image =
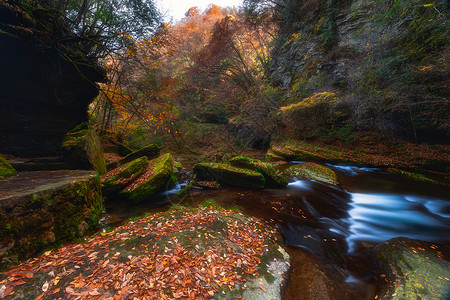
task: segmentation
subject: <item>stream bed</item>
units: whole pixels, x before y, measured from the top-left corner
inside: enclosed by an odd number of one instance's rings
[[[292,273],[284,295],[284,299],[373,299],[376,295],[377,287],[382,281],[371,251],[377,244],[394,237],[403,237],[444,244],[450,244],[450,186],[434,183],[417,181],[407,177],[388,173],[380,169],[333,165],[327,165],[338,174],[339,187],[291,176],[290,183],[286,189],[278,190],[274,189],[252,190],[229,188],[197,191],[193,190],[183,197],[183,201],[192,204],[202,203],[206,200],[212,200],[224,207],[238,206],[247,214],[262,218],[276,226],[283,238],[288,251],[292,259]],[[134,206],[125,206],[112,202],[106,205],[106,216],[110,224],[119,223],[130,217],[141,215],[153,207],[144,205]],[[181,201],[175,193],[182,187],[178,187],[159,196],[160,203],[177,203]]]

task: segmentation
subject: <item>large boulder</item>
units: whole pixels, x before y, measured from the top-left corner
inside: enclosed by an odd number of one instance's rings
[[[3,179],[5,179],[16,175],[16,171],[0,154],[0,180]]]
[[[66,164],[71,169],[93,169],[102,174],[106,173],[106,163],[104,157],[101,141],[98,135],[92,127],[85,122],[83,122],[65,135],[61,149],[61,154],[62,154]]]
[[[176,180],[174,173],[174,162],[172,156],[168,153],[150,161],[148,166],[139,179],[134,181],[120,192],[120,194],[135,202],[139,202],[144,200],[148,200],[158,192],[162,191],[175,184]]]
[[[300,176],[312,179],[330,184],[338,185],[337,176],[335,172],[329,168],[312,162],[307,163],[303,163],[292,166],[285,171],[284,174],[289,175]]]
[[[247,188],[255,188],[257,189],[264,188],[265,184],[265,180],[264,176],[260,173],[252,170],[240,168],[235,167],[228,164],[222,163],[199,163],[194,166],[194,171],[198,179],[203,180],[208,180],[217,181],[222,184],[232,186]]]
[[[138,158],[145,156],[149,159],[153,159],[158,157],[160,153],[161,147],[155,144],[151,144],[149,145],[144,147],[140,149],[127,154],[125,157],[119,160],[112,162],[107,165],[107,169],[109,170],[114,169],[125,164],[130,162]]]
[[[145,157],[138,158],[134,160],[129,163],[108,172],[101,177],[102,187],[102,191],[104,195],[114,195],[118,193],[128,185],[140,177],[148,166],[149,162],[148,158],[144,156]]]
[[[148,159],[152,159],[158,157],[161,149],[158,145],[154,144],[150,144],[150,145],[144,147],[129,154],[122,159],[119,163],[120,165],[131,161],[140,157],[146,156]]]
[[[276,170],[270,164],[257,159],[253,159],[243,156],[238,156],[230,159],[230,164],[235,167],[249,169],[260,173],[264,176],[265,180],[265,187],[276,188],[283,188],[287,186],[288,180]]]
[[[280,143],[276,144],[272,144],[268,152],[268,156],[271,157],[273,156],[278,158],[280,157],[287,161],[322,161],[326,160],[322,152],[315,151],[318,149],[312,150],[308,149],[305,145],[300,142],[296,141],[287,141]]]
[[[394,238],[383,243],[375,247],[375,253],[386,281],[381,290],[379,299],[430,299],[443,300],[450,299],[450,263],[445,259],[444,254],[448,257],[449,247],[405,238]]]
[[[15,177],[0,181],[0,268],[19,259],[27,258],[52,245],[68,241],[82,236],[96,227],[102,215],[103,205],[99,179],[95,171],[85,171],[77,170],[71,171],[65,170],[63,171],[48,171],[24,172]]]
[[[222,209],[202,208],[188,208],[176,206],[166,212],[155,214],[125,224],[109,232],[102,232],[82,244],[65,245],[59,250],[36,257],[32,262],[26,262],[0,275],[0,297],[7,299],[65,299],[77,297],[87,299],[94,299],[103,295],[107,297],[113,295],[119,299],[260,299],[280,300],[287,279],[290,262],[290,257],[282,247],[282,239],[275,229],[258,219]]]

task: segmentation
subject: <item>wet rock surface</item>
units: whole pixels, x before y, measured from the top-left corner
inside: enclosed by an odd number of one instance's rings
[[[264,177],[261,173],[251,170],[242,168],[238,168],[224,163],[199,163],[194,166],[194,171],[197,176],[199,180],[213,180],[225,185],[232,186],[247,188],[260,189],[264,187],[265,183]]]
[[[381,290],[379,299],[430,299],[445,300],[450,298],[450,269],[449,254],[450,247],[437,244],[404,238],[396,238],[387,241],[375,247],[376,256],[379,261],[381,269],[384,273],[380,276],[386,279]]]
[[[237,156],[230,160],[230,164],[236,167],[249,169],[260,173],[264,176],[265,180],[265,187],[274,188],[284,188],[288,185],[288,180],[278,171],[273,168],[270,164],[257,159],[253,159],[243,156]]]
[[[335,172],[329,168],[315,163],[307,162],[309,163],[304,163],[292,166],[285,171],[285,174],[304,177],[320,181],[326,183],[336,185],[338,184],[337,177]]]

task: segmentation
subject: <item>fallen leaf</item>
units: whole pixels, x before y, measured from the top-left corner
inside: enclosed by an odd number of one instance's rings
[[[97,291],[99,290],[92,290],[94,291],[90,291],[89,294],[89,295],[93,296],[97,296],[102,294],[99,292]]]
[[[49,283],[47,281],[43,284],[42,289],[42,291],[45,292],[47,291],[49,287]]]

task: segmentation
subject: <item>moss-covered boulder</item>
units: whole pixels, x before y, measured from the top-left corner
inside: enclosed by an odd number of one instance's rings
[[[395,174],[399,174],[413,179],[418,181],[435,182],[434,180],[429,178],[422,174],[409,172],[407,171],[395,168],[388,168],[388,171]]]
[[[275,155],[276,157],[280,157],[288,161],[296,160],[299,161],[323,161],[324,159],[323,155],[320,153],[306,149],[301,143],[292,141],[290,142],[286,142],[278,144],[273,144],[269,150],[268,155],[270,156]]]
[[[443,300],[450,299],[450,263],[444,257],[450,249],[446,246],[442,246],[431,243],[403,238],[396,238],[387,241],[375,247],[375,251],[381,270],[386,281],[380,292],[380,299],[432,299]]]
[[[329,168],[312,162],[307,162],[309,163],[304,163],[295,165],[287,169],[284,173],[286,175],[303,176],[312,179],[330,184],[338,185],[337,176],[335,172]]]
[[[139,179],[134,181],[119,193],[132,201],[139,202],[145,200],[150,200],[153,195],[174,185],[176,181],[174,174],[174,162],[172,156],[168,153],[150,161],[144,172]]]
[[[144,156],[148,157],[148,159],[152,159],[158,157],[161,149],[158,145],[154,144],[150,144],[150,145],[144,147],[129,154],[122,159],[119,163],[119,165],[130,162],[131,161]]]
[[[0,268],[19,259],[24,259],[54,244],[69,241],[82,236],[96,227],[102,215],[103,205],[99,179],[98,175],[95,171],[73,170],[74,171],[65,170],[61,171],[49,171],[25,172],[7,180],[0,181]]]
[[[287,186],[288,180],[276,170],[268,163],[260,161],[262,160],[253,159],[243,156],[238,156],[230,159],[230,164],[235,167],[249,169],[260,173],[264,176],[265,180],[265,187],[274,188],[283,188]]]
[[[146,169],[149,163],[149,159],[145,156],[134,160],[122,166],[112,170],[108,172],[101,177],[102,185],[102,191],[104,195],[113,195],[118,193],[128,185],[139,178],[143,173]]]
[[[267,153],[266,154],[265,160],[266,159],[268,161],[274,162],[275,161],[281,161],[285,160],[284,158],[280,156],[273,153],[271,149],[269,149]]]
[[[234,167],[229,164],[221,163],[199,163],[194,166],[194,171],[198,179],[203,180],[208,180],[217,181],[222,184],[232,186],[247,188],[253,188],[257,189],[264,188],[265,184],[264,176],[260,173],[252,170]]]
[[[0,274],[0,297],[6,299],[68,299],[76,297],[90,299],[113,295],[118,299],[235,299],[280,299],[289,271],[290,257],[282,247],[282,239],[275,229],[258,219],[220,208],[188,208],[176,206],[166,212],[154,214],[125,224],[109,232],[102,232],[82,244],[63,245],[58,251],[46,253]]]
[[[104,157],[101,141],[98,135],[92,127],[88,123],[84,122],[66,134],[63,140],[61,151],[66,164],[71,169],[93,169],[102,174],[106,173],[106,163]]]
[[[0,154],[0,180],[8,178],[16,175],[16,171]]]

